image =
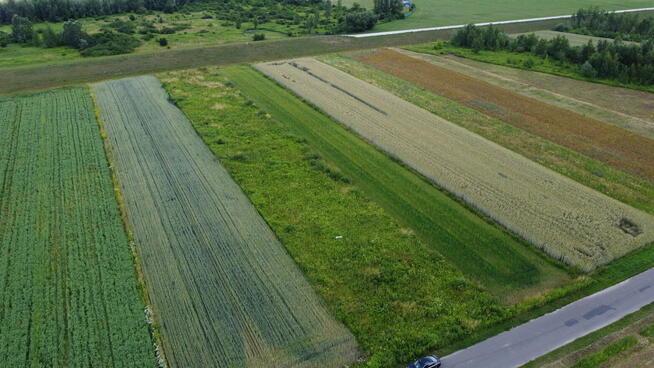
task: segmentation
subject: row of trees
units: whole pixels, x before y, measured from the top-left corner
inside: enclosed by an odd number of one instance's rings
[[[8,41],[23,44],[27,44],[38,47],[51,48],[59,46],[68,46],[80,50],[81,56],[100,56],[122,54],[131,52],[140,45],[140,41],[129,35],[130,29],[119,31],[104,29],[97,33],[90,35],[83,31],[82,24],[77,21],[65,21],[61,32],[56,32],[50,27],[38,31],[34,30],[32,22],[27,18],[16,15],[11,20],[11,35],[0,33],[0,46],[5,46]]]
[[[456,46],[471,48],[476,52],[483,50],[502,50],[521,53],[530,53],[542,58],[575,65],[584,76],[591,78],[615,79],[625,83],[632,83],[646,85],[654,84],[654,43],[651,39],[639,45],[635,44],[626,44],[620,40],[612,42],[601,41],[596,44],[589,42],[582,46],[571,46],[567,38],[562,36],[549,40],[542,39],[534,34],[522,35],[513,39],[496,27],[480,28],[473,25],[468,25],[456,33],[451,42]]]
[[[644,17],[631,13],[623,13],[619,14],[602,10],[596,7],[586,9],[580,9],[574,16],[572,20],[572,32],[597,36],[602,37],[615,38],[619,37],[625,40],[640,41],[654,37],[654,18],[650,17]]]

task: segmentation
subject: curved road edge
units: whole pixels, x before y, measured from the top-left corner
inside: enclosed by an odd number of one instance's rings
[[[443,368],[473,368],[477,367],[494,368],[518,367],[549,352],[554,350],[590,333],[615,322],[627,315],[635,312],[645,306],[654,302],[654,269],[650,269],[613,286],[569,304],[557,310],[542,316],[462,350],[456,352],[442,358]]]

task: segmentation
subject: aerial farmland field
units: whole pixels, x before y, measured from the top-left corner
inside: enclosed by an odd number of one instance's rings
[[[323,55],[318,59],[369,83],[386,90],[403,99],[467,129],[576,181],[631,206],[654,215],[654,183],[641,179],[550,141],[508,124],[469,107],[446,98],[354,59],[355,53]],[[545,99],[548,103],[559,103],[564,107],[589,115],[594,114],[598,118],[607,119],[617,125],[621,124],[643,134],[649,131],[646,121],[576,99],[521,83],[500,75],[496,75],[480,70],[469,71],[461,61],[443,57],[411,53],[446,67],[468,72],[475,76],[535,98]],[[616,104],[636,106],[647,101],[632,99],[626,92],[645,93],[638,91],[626,91],[622,88],[603,86],[606,94],[611,94]],[[591,85],[587,82],[569,80],[573,85],[579,84],[577,89],[568,93],[579,93],[597,85]]]
[[[654,139],[654,100],[648,92],[572,79],[550,74],[487,63],[451,55],[444,55],[440,56],[406,50],[398,50],[408,55],[420,58],[432,63],[511,90],[518,93],[570,110],[594,119],[603,121],[626,129],[648,138]],[[410,48],[424,51],[423,46],[415,46]]]
[[[398,52],[386,49],[358,55],[359,59],[384,71],[489,115],[497,118],[509,124],[525,130],[637,176],[654,182],[654,140],[604,122],[586,117],[568,110],[560,108],[477,79]]]
[[[520,156],[433,115],[386,92],[312,59],[300,59],[289,61],[259,64],[257,68],[289,88],[390,154],[396,157],[448,190],[555,257],[586,270],[591,270],[654,240],[654,217],[646,214],[578,184]]]
[[[48,366],[53,367],[156,367],[157,363],[148,327],[128,239],[121,220],[91,98],[87,88],[75,87],[0,99],[0,276],[0,361],[4,367]]]
[[[162,335],[164,352],[169,365],[176,367],[247,367],[276,366],[302,367],[344,366],[357,358],[356,342],[348,330],[327,313],[327,309],[264,221],[241,190],[200,139],[182,112],[173,105],[155,77],[140,77],[100,83],[93,86],[110,149],[110,156],[124,196],[126,211],[135,240],[156,319]]]

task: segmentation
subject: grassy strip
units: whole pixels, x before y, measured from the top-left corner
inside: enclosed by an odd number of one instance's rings
[[[276,115],[260,109],[264,105],[250,101],[252,94],[242,95],[225,80],[227,76],[237,78],[239,88],[246,80],[248,92],[254,87],[266,95],[286,97],[285,91],[250,68],[238,67],[222,70],[177,72],[162,77],[171,96],[189,117],[197,131],[249,197],[334,314],[350,328],[368,355],[367,367],[388,367],[462,338],[474,330],[507,318],[510,312],[485,292],[476,287],[442,257],[436,248],[422,242],[410,228],[404,227],[359,189],[357,182],[315,151],[290,125],[293,121],[280,121]],[[300,113],[309,107],[293,97],[283,104]],[[344,144],[362,145],[344,138]],[[397,165],[386,159],[390,168]],[[339,126],[330,121],[332,127]]]
[[[520,53],[501,50],[495,51],[482,51],[475,53],[470,49],[454,46],[446,42],[439,42],[437,43],[423,44],[406,47],[407,50],[435,55],[451,54],[479,61],[527,70],[542,72],[584,81],[650,92],[654,92],[654,87],[632,84],[623,83],[615,80],[591,78],[587,78],[582,75],[578,66],[573,64],[544,59],[529,53]]]
[[[574,364],[571,368],[591,368],[596,367],[623,352],[633,347],[639,343],[635,336],[628,336],[617,341],[609,345],[600,351],[596,353],[585,356]]]
[[[344,56],[333,54],[320,57],[321,60],[361,79],[386,90],[437,115],[518,153],[582,184],[641,210],[654,214],[654,184],[623,172],[603,163],[512,126],[459,103],[455,102],[365,64]]]
[[[633,324],[650,315],[654,309],[654,304],[649,304],[638,311],[628,315],[616,322],[603,328],[593,332],[530,362],[523,366],[523,368],[536,368],[559,360],[568,355],[591,345],[602,338],[626,328]],[[654,325],[640,332],[641,336],[646,336],[645,330],[654,332]]]
[[[398,219],[403,226],[413,229],[424,242],[435,247],[469,277],[477,281],[507,303],[515,302],[522,299],[527,294],[534,294],[568,281],[567,273],[554,262],[530,246],[493,225],[491,219],[482,219],[476,214],[456,202],[425,179],[392,160],[388,156],[350,132],[341,125],[301,101],[288,91],[250,69],[242,68],[230,75],[242,91],[273,116],[289,125],[295,132],[308,140],[325,158],[338,167],[371,197]]]

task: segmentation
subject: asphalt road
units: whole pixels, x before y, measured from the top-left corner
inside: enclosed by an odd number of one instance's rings
[[[538,357],[612,323],[654,301],[654,269],[650,269],[623,282],[572,303],[562,308],[469,347],[442,358],[443,368],[505,368],[518,367]]]
[[[348,35],[349,37],[360,38],[375,37],[401,34],[428,31],[436,31],[457,29],[465,27],[467,25],[453,25],[449,26],[433,27],[402,30],[380,32],[376,32],[353,34]],[[476,23],[476,26],[500,25],[507,24],[525,23],[550,20],[568,19],[573,17],[573,15],[562,15],[560,16],[555,16],[545,17],[514,20],[490,22]],[[650,7],[651,8],[644,8],[621,10],[613,11],[613,13],[628,13],[635,12],[654,11],[654,8]]]

